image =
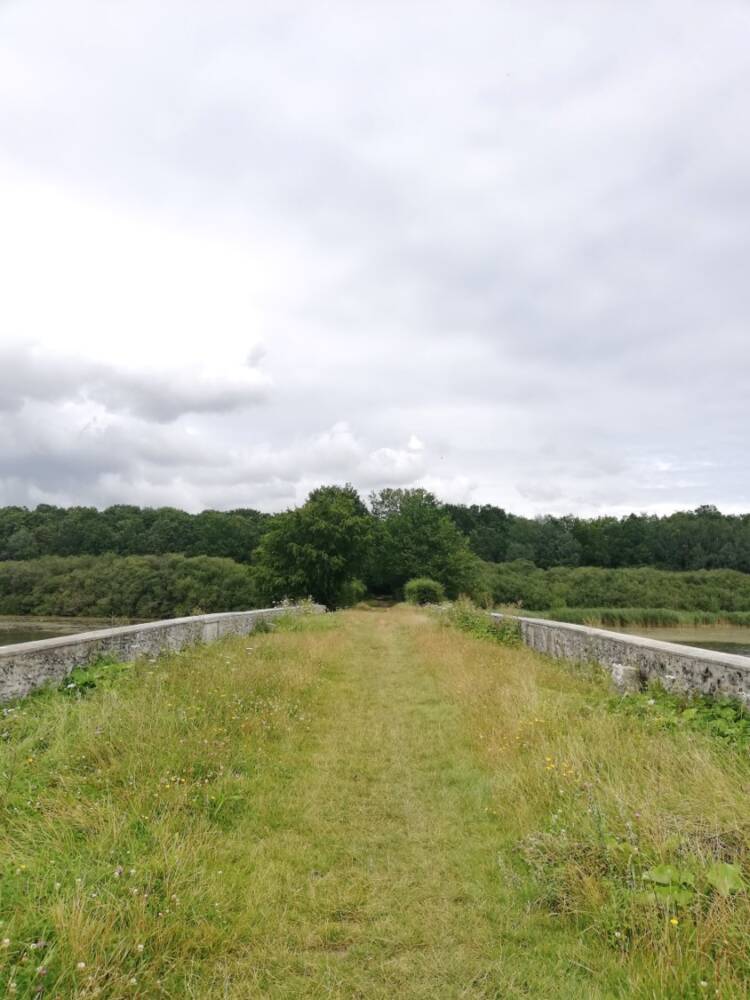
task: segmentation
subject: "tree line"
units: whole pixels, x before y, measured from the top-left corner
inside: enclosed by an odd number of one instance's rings
[[[102,510],[79,506],[64,508],[41,503],[33,510],[17,506],[0,507],[0,560],[28,560],[43,556],[116,555],[158,555],[174,553],[190,556],[204,555],[230,558],[238,562],[248,562],[271,516],[250,508],[225,511],[206,510],[194,515],[172,507],[150,508],[118,504]]]
[[[613,568],[649,565],[664,569],[685,570],[724,568],[750,572],[750,514],[725,515],[711,505],[664,516],[633,514],[622,517],[579,518],[574,516],[527,518],[509,513],[499,506],[444,504],[432,500],[467,540],[470,550],[483,561],[499,563],[523,560],[545,569],[556,566],[597,566]],[[171,553],[225,557],[247,564],[268,528],[285,514],[268,515],[250,508],[223,511],[207,510],[194,515],[172,507],[152,508],[118,505],[101,510],[91,507],[60,507],[42,504],[33,509],[16,506],[0,507],[0,560],[27,560],[49,555],[158,555]],[[421,492],[385,490],[370,499],[370,508],[377,519],[380,497]]]
[[[545,569],[556,566],[595,566],[614,568],[651,565],[662,569],[685,570],[724,568],[750,572],[750,514],[726,515],[710,505],[666,515],[631,514],[621,517],[580,518],[575,516],[527,518],[516,516],[496,506],[467,506],[446,504],[444,509],[468,539],[473,552],[486,561],[499,563],[523,560]]]
[[[349,605],[368,594],[402,597],[406,583],[416,577],[436,581],[450,598],[466,593],[482,604],[520,603],[527,608],[629,606],[738,611],[750,608],[750,576],[743,576],[743,545],[749,543],[747,516],[725,516],[709,506],[663,518],[635,515],[623,519],[518,518],[495,507],[445,505],[424,489],[383,489],[364,500],[352,486],[321,486],[299,507],[269,516],[250,509],[190,515],[172,508],[144,509],[127,505],[107,508],[5,507],[0,512],[0,613],[21,613],[147,617],[258,606],[309,596],[331,608]],[[734,560],[735,572],[710,569]],[[690,570],[691,575],[663,571]]]

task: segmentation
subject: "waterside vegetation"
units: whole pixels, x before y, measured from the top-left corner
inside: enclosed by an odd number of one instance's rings
[[[712,528],[742,532],[743,518],[728,519],[709,508],[671,518],[589,522],[542,519],[532,522],[478,509],[445,505],[424,489],[384,489],[364,501],[352,486],[328,486],[314,490],[302,505],[271,517],[247,511],[191,515],[169,509],[146,511],[122,506],[104,511],[39,507],[33,512],[11,507],[0,510],[0,554],[15,553],[16,558],[0,562],[0,614],[94,615],[153,618],[207,611],[257,607],[309,596],[331,608],[349,607],[367,595],[402,599],[410,579],[433,580],[449,600],[465,594],[484,607],[515,605],[574,621],[599,621],[603,624],[676,624],[674,615],[689,612],[714,616],[709,621],[745,624],[750,613],[750,574],[736,569],[664,569],[671,561],[634,542],[641,530],[669,532],[675,546],[687,545],[677,529],[708,542]],[[557,538],[563,526],[574,538],[595,527],[611,539],[628,526],[634,552],[658,565],[584,566],[565,564],[563,545],[555,558],[536,544],[525,550],[514,542],[502,549],[506,557],[526,551],[535,557],[496,562],[482,558],[478,539],[503,524],[508,532],[537,532],[540,538]],[[142,554],[121,554],[136,546]],[[95,550],[97,554],[71,554],[80,550]],[[589,551],[581,542],[580,555]]]

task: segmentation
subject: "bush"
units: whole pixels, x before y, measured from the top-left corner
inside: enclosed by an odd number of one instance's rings
[[[688,572],[655,569],[651,567],[608,569],[592,567],[557,567],[547,570],[538,568],[528,561],[519,560],[490,567],[489,573],[493,598],[496,605],[519,603],[525,608],[546,611],[555,609],[557,616],[563,608],[567,614],[573,609],[647,609],[651,612],[667,609],[671,610],[719,614],[723,621],[728,613],[750,613],[750,574],[729,570],[704,570]]]
[[[46,557],[20,562],[0,562],[0,614],[34,614],[38,615],[119,617],[149,619],[186,616],[196,612],[205,613],[248,609],[258,606],[251,568],[228,559],[202,556],[189,558],[181,555],[119,557],[114,555],[97,556]]]
[[[404,586],[404,596],[406,601],[413,604],[421,605],[442,603],[445,599],[445,592],[442,584],[434,580],[423,577],[410,579]]]
[[[361,602],[366,595],[367,589],[364,583],[360,580],[355,578],[347,581],[339,588],[336,599],[336,608],[345,608],[352,607]]]

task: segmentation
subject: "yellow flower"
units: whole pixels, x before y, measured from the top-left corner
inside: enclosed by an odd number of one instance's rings
[[[670,924],[674,926],[678,926],[679,922],[678,918],[674,917],[673,916],[670,920]]]

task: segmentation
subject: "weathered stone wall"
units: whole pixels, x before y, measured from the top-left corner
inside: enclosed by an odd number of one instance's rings
[[[59,683],[76,667],[88,664],[103,656],[111,656],[122,662],[128,662],[143,656],[153,656],[165,651],[177,651],[194,644],[211,642],[229,635],[245,635],[251,632],[259,620],[269,620],[284,614],[300,613],[308,609],[289,607],[202,615],[100,630],[61,637],[0,647],[0,701],[21,697],[41,686],[51,682]],[[326,610],[317,604],[310,609],[315,613],[322,613]]]
[[[678,692],[697,692],[714,696],[739,698],[750,707],[750,657],[707,650],[589,627],[541,619],[518,618],[524,643],[534,650],[555,657],[582,663],[595,662],[607,668],[620,689],[639,689],[651,680],[659,681],[665,689]],[[509,620],[511,616],[493,613],[492,618]]]

